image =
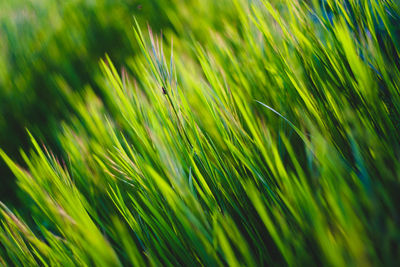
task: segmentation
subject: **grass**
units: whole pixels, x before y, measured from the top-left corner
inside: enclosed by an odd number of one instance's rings
[[[88,0],[55,1],[51,0],[14,0],[12,1],[1,1],[0,6],[0,147],[9,155],[23,165],[23,162],[19,156],[19,148],[29,149],[29,137],[26,133],[26,127],[38,138],[46,141],[46,145],[58,154],[62,150],[57,139],[58,125],[60,120],[68,121],[69,113],[73,110],[59,90],[58,80],[63,80],[76,91],[83,91],[85,86],[90,86],[99,95],[97,80],[101,73],[97,61],[107,52],[117,65],[125,64],[132,54],[137,52],[136,43],[131,28],[134,14],[143,25],[148,20],[158,31],[164,27],[169,27],[165,16],[160,15],[160,7],[158,2],[148,1],[140,6],[137,0],[98,0],[94,1]],[[24,208],[23,202],[16,202],[14,180],[7,166],[1,160],[0,167],[0,200]]]
[[[172,28],[160,35],[149,29],[144,32],[136,21],[132,30],[141,53],[134,56],[119,70],[107,56],[99,63],[104,76],[98,80],[101,94],[88,87],[82,92],[77,92],[61,79],[57,80],[58,89],[74,111],[67,122],[62,123],[57,139],[61,145],[61,155],[56,156],[31,135],[32,150],[20,152],[27,167],[19,167],[4,151],[0,154],[12,171],[26,197],[31,217],[19,215],[18,211],[1,205],[0,262],[17,265],[176,266],[225,266],[299,265],[356,266],[394,265],[400,261],[398,192],[399,188],[399,78],[399,6],[393,1],[362,0],[334,1],[265,1],[225,0],[213,5],[213,1],[176,1],[163,6]]]

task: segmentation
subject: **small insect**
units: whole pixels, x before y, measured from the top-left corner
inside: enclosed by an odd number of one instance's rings
[[[137,7],[138,10],[142,10],[143,7],[140,3]]]
[[[162,86],[162,91],[165,96],[167,93],[166,89],[163,87]]]

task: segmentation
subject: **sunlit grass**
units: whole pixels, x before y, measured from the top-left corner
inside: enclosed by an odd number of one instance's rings
[[[24,218],[5,206],[1,205],[0,261],[17,265],[176,266],[216,266],[311,265],[344,266],[392,265],[400,260],[398,220],[399,162],[399,8],[393,1],[301,1],[233,0],[211,8],[213,0],[199,6],[198,13],[193,6],[197,1],[173,1],[169,8],[165,8],[173,28],[162,35],[140,29],[140,23],[135,23],[132,31],[141,52],[119,70],[107,56],[99,62],[104,77],[98,80],[101,98],[88,87],[83,93],[75,92],[61,79],[56,80],[61,92],[74,111],[69,123],[64,123],[58,136],[63,155],[57,158],[32,136],[32,151],[21,152],[28,169],[20,168],[4,152],[0,153],[15,175],[29,202],[32,218]]]

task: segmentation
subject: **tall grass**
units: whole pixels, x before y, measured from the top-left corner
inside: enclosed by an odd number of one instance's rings
[[[21,168],[2,151],[2,157],[18,179],[19,186],[30,200],[31,218],[24,218],[5,206],[1,206],[0,261],[17,265],[176,266],[212,266],[313,265],[342,266],[395,265],[399,260],[399,160],[399,6],[393,1],[362,0],[334,1],[288,1],[246,0],[202,1],[175,1],[164,7],[173,29],[162,34],[142,30],[137,22],[133,32],[141,52],[119,70],[107,56],[102,61],[101,98],[88,87],[84,93],[76,93],[62,80],[58,80],[59,89],[75,111],[69,123],[63,123],[58,139],[62,146],[62,157],[56,157],[32,136],[32,151],[21,153],[28,168]]]
[[[139,6],[138,0],[71,0],[67,1],[53,0],[0,0],[0,147],[21,164],[18,151],[20,147],[29,149],[29,137],[26,133],[26,127],[37,137],[46,140],[46,145],[58,153],[60,145],[57,139],[58,120],[68,120],[68,115],[72,109],[60,92],[56,80],[63,79],[76,91],[80,91],[89,84],[98,93],[97,77],[101,74],[97,61],[107,52],[116,64],[125,64],[132,54],[138,51],[131,28],[134,14],[143,24],[148,21],[157,29],[170,26],[164,16],[160,14],[160,4],[156,1],[149,1]],[[0,200],[9,203],[15,200],[14,180],[7,166],[1,161],[0,166]]]

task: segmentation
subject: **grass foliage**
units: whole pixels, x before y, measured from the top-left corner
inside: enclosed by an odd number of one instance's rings
[[[212,266],[313,265],[344,266],[392,265],[400,261],[399,200],[399,162],[400,8],[393,0],[306,1],[290,0],[275,1],[259,0],[183,1],[175,0],[163,6],[172,28],[161,35],[142,28],[136,22],[132,30],[141,53],[126,62],[125,67],[116,68],[107,56],[99,63],[104,76],[98,81],[101,97],[89,88],[82,92],[75,92],[60,78],[56,84],[74,111],[69,123],[63,123],[58,138],[62,148],[62,156],[55,156],[32,136],[32,151],[20,152],[28,168],[20,167],[2,151],[1,156],[13,172],[27,198],[31,216],[23,216],[1,205],[0,262],[18,265],[105,266],[133,265],[138,266]]]
[[[101,72],[97,61],[107,53],[117,65],[125,64],[131,54],[137,53],[137,47],[131,27],[133,15],[143,24],[147,21],[156,29],[169,26],[165,15],[160,15],[160,3],[156,1],[148,1],[140,6],[138,0],[8,0],[0,1],[0,147],[9,155],[22,164],[18,148],[29,149],[30,143],[25,127],[30,130],[36,137],[46,141],[46,145],[58,153],[61,145],[57,137],[59,120],[68,120],[72,108],[60,92],[57,80],[63,80],[76,91],[82,91],[88,84],[99,94],[97,80]],[[1,160],[0,165],[0,200],[10,203],[16,204],[15,191],[14,181],[8,167]]]

